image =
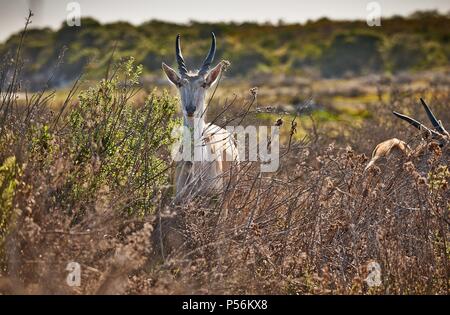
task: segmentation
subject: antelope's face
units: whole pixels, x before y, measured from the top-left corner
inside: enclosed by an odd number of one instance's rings
[[[182,77],[177,86],[179,91],[181,102],[183,114],[186,118],[190,119],[194,117],[199,118],[201,117],[203,108],[206,92],[209,86],[207,84],[204,76],[198,75],[191,75],[187,74],[183,79]]]
[[[194,73],[188,71],[181,53],[180,40],[180,35],[177,36],[176,41],[176,55],[179,71],[179,73],[164,63],[162,65],[163,70],[170,82],[175,85],[178,89],[181,101],[183,116],[190,126],[192,124],[195,118],[201,118],[204,114],[205,110],[204,106],[205,102],[206,91],[215,83],[221,72],[224,65],[222,61],[211,70],[209,69],[214,57],[216,48],[215,36],[212,32],[212,41],[210,50],[200,70]]]

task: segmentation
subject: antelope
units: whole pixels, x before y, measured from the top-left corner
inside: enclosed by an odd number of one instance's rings
[[[428,117],[432,124],[434,129],[430,129],[420,122],[406,115],[393,111],[393,114],[397,117],[407,122],[414,127],[420,130],[423,136],[436,142],[441,147],[445,147],[450,141],[450,136],[444,127],[441,121],[437,119],[429,107],[421,97],[420,101]],[[396,138],[393,138],[382,142],[377,145],[372,153],[372,157],[365,169],[366,171],[373,166],[380,158],[387,157],[392,151],[398,151],[408,157],[418,153],[424,149],[424,146],[420,146],[414,150],[413,150],[403,141]]]
[[[176,38],[175,51],[179,74],[163,62],[162,68],[167,78],[178,90],[181,102],[184,130],[178,155],[175,161],[176,165],[175,172],[175,199],[178,200],[185,196],[193,196],[204,193],[220,192],[224,186],[224,178],[231,170],[233,163],[239,161],[237,148],[231,133],[216,125],[205,122],[206,104],[205,100],[208,89],[216,83],[227,62],[223,60],[210,70],[216,51],[216,36],[211,32],[211,44],[209,52],[199,71],[189,71],[182,55],[179,33]],[[194,159],[185,159],[182,151],[193,148],[194,154]]]

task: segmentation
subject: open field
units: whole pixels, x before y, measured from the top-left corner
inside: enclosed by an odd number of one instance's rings
[[[0,79],[0,294],[387,294],[450,294],[450,187],[450,149],[447,143],[439,143],[392,115],[393,110],[407,114],[431,126],[418,100],[423,97],[448,130],[450,126],[450,93],[449,70],[443,64],[434,69],[401,73],[308,79],[306,75],[293,74],[253,77],[223,76],[208,107],[207,120],[222,126],[230,124],[274,126],[281,117],[280,166],[276,172],[260,173],[260,162],[242,162],[234,169],[223,190],[214,194],[192,196],[174,203],[174,164],[169,155],[174,140],[172,130],[181,123],[180,105],[174,89],[145,73],[133,58],[116,58],[112,54],[103,77],[76,81],[53,92],[52,86],[28,94],[23,88],[21,47],[19,43],[16,59],[1,64]],[[375,167],[365,170],[373,148],[382,141],[394,137],[405,140],[411,148],[423,148],[416,154],[406,155],[396,152],[380,160]],[[67,285],[69,262],[80,264],[82,276],[78,286]],[[379,267],[375,285],[371,285],[373,263]]]

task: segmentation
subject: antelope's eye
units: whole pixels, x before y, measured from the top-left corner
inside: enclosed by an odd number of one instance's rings
[[[189,81],[185,79],[181,79],[180,81],[179,79],[178,86],[179,87],[186,85],[188,82]]]
[[[206,81],[202,83],[201,82],[201,87],[206,89],[207,87],[208,89],[208,83],[207,85]]]

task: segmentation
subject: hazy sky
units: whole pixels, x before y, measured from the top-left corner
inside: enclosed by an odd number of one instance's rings
[[[309,19],[317,19],[324,16],[334,19],[365,19],[367,14],[366,5],[373,0],[225,0],[219,1],[203,0],[83,0],[77,0],[81,7],[81,15],[94,17],[102,22],[110,22],[120,20],[127,21],[134,24],[139,24],[147,20],[156,19],[179,22],[186,22],[190,20],[205,21],[241,21],[276,22],[281,19],[287,22],[304,22]],[[49,26],[53,28],[59,27],[66,18],[67,14],[66,7],[70,0],[0,0],[0,41],[4,40],[12,33],[21,29],[29,7],[35,12],[32,25],[38,27]],[[417,10],[437,9],[443,12],[450,12],[450,0],[377,0],[381,7],[381,16],[391,16],[395,14],[406,15]]]

